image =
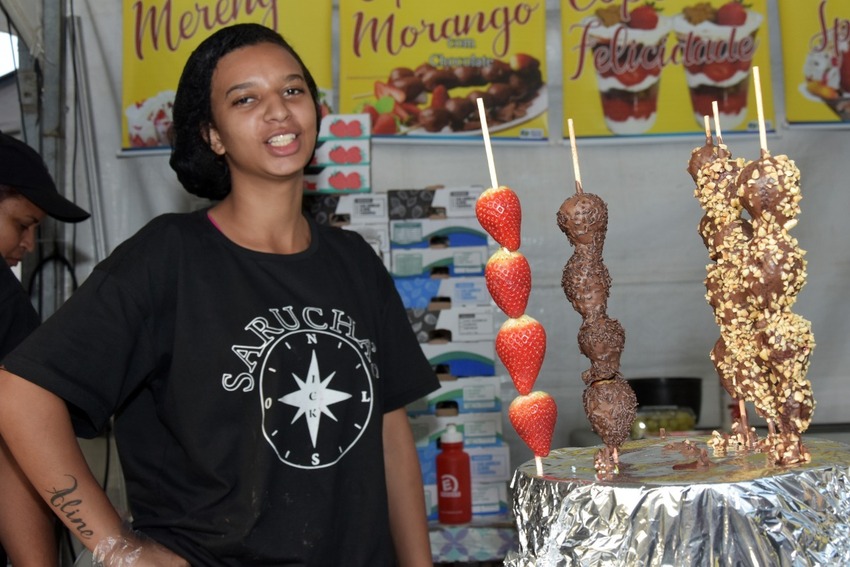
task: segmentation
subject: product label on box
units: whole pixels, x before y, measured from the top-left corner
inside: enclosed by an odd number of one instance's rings
[[[401,277],[413,276],[446,274],[451,276],[462,275],[483,275],[488,255],[488,250],[486,246],[467,247],[436,249],[431,248],[419,249],[392,249],[393,267],[393,275]]]
[[[476,305],[481,306],[491,306],[491,297],[487,288],[485,277],[475,276],[452,278],[432,278],[428,276],[417,277],[393,278],[396,288],[400,295],[405,308],[426,309],[433,309]]]
[[[460,342],[481,341],[495,339],[496,332],[494,318],[494,309],[490,306],[471,306],[437,310],[423,309],[410,309],[406,310],[409,322],[419,342],[423,343],[439,341]]]

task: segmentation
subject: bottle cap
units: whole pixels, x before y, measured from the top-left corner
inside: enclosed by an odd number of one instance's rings
[[[462,433],[458,430],[455,424],[448,424],[445,432],[441,437],[441,443],[463,443],[463,437]]]

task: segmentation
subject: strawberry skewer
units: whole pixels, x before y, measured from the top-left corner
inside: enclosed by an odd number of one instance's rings
[[[492,186],[480,194],[476,204],[476,216],[482,226],[501,247],[488,260],[485,270],[487,288],[495,303],[509,317],[497,333],[495,349],[520,395],[515,398],[509,408],[509,418],[519,436],[534,453],[538,476],[543,476],[542,458],[549,455],[557,414],[557,407],[553,398],[548,393],[532,391],[545,356],[546,336],[543,326],[525,313],[531,287],[531,271],[527,259],[518,250],[521,243],[521,202],[514,191],[498,184],[483,101],[479,98],[477,102]]]

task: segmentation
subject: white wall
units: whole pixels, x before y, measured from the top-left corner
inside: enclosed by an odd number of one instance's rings
[[[721,424],[721,393],[708,355],[719,333],[704,297],[703,280],[708,257],[695,227],[703,213],[693,195],[693,184],[685,169],[692,148],[703,143],[702,136],[668,141],[644,140],[639,143],[578,144],[584,190],[601,195],[609,204],[610,221],[604,259],[613,279],[608,313],[624,325],[627,339],[621,367],[625,376],[699,376],[704,378],[703,426]],[[575,190],[568,145],[561,140],[559,15],[557,1],[548,0],[550,85],[552,141],[541,145],[496,145],[494,151],[499,180],[518,191],[523,205],[523,250],[532,265],[534,283],[528,313],[543,323],[549,338],[548,354],[536,388],[549,391],[559,403],[560,415],[553,447],[566,446],[571,429],[589,429],[581,404],[581,373],[590,364],[578,351],[576,337],[581,320],[568,303],[560,287],[561,269],[573,251],[555,223],[555,210]],[[783,127],[767,141],[772,154],[787,153],[801,169],[804,199],[799,224],[793,232],[807,253],[809,280],[793,310],[812,321],[817,345],[809,374],[818,403],[814,423],[850,422],[843,407],[850,377],[850,303],[846,298],[850,276],[850,229],[844,217],[850,209],[850,130],[790,130]],[[163,155],[120,159],[121,3],[110,0],[89,0],[75,4],[84,26],[103,198],[105,225],[109,250],[156,214],[198,206],[180,188]],[[440,184],[489,184],[484,145],[417,145],[376,143],[373,154],[373,186],[376,191]],[[783,106],[776,1],[769,1],[775,61],[772,90],[780,119]],[[735,156],[758,158],[758,140],[756,135],[725,135],[725,139]],[[532,457],[505,420],[514,465]],[[80,235],[80,248],[90,251],[91,243],[84,227]],[[504,390],[510,402],[514,392],[510,386]],[[580,108],[572,117],[580,124]]]

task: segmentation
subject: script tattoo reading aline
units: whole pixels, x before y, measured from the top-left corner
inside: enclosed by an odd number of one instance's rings
[[[305,307],[299,310],[290,306],[269,309],[270,316],[257,316],[244,328],[259,340],[256,344],[241,344],[232,346],[232,350],[248,369],[236,375],[225,373],[222,377],[222,385],[226,391],[250,391],[257,387],[261,403],[263,434],[281,461],[295,467],[308,469],[328,467],[340,460],[358,441],[370,420],[373,407],[373,381],[379,377],[377,368],[371,361],[376,348],[372,340],[356,338],[354,320],[341,310],[333,309],[329,313],[318,307]]]

